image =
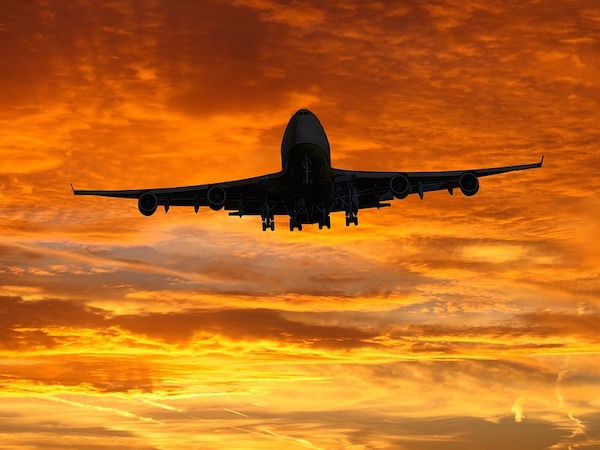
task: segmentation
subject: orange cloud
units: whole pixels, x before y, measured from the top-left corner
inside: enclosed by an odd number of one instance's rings
[[[257,0],[226,2],[49,3],[41,1],[4,4],[0,21],[0,229],[0,385],[2,389],[0,440],[9,447],[196,448],[351,448],[489,448],[562,448],[598,445],[598,363],[598,200],[598,63],[596,42],[600,13],[595,2],[492,4],[478,1],[346,2],[285,2]],[[434,193],[394,202],[393,208],[361,212],[361,227],[345,228],[342,217],[332,216],[332,230],[285,231],[285,218],[277,219],[277,232],[263,234],[255,217],[233,218],[207,210],[175,209],[147,218],[139,215],[135,201],[72,197],[68,182],[82,188],[139,188],[216,182],[280,170],[280,139],[290,113],[307,106],[319,116],[331,140],[333,165],[361,170],[448,170],[527,162],[546,156],[542,171],[486,178],[476,198]]]

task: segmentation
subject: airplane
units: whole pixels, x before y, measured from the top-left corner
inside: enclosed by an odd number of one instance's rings
[[[319,228],[331,228],[330,213],[345,211],[346,226],[358,225],[358,210],[368,208],[379,208],[391,206],[390,200],[401,199],[416,193],[422,200],[426,191],[447,190],[451,196],[457,187],[466,196],[473,196],[479,191],[479,177],[542,167],[544,157],[537,163],[491,168],[434,172],[375,172],[338,169],[332,167],[329,141],[317,116],[307,109],[300,109],[291,117],[283,135],[281,149],[282,169],[278,172],[246,179],[208,184],[167,188],[124,190],[77,190],[71,185],[74,195],[89,195],[137,199],[139,211],[146,216],[151,216],[162,205],[166,213],[171,206],[191,206],[197,214],[200,207],[229,211],[230,216],[261,216],[263,231],[275,229],[274,217],[278,215],[289,216],[289,229],[301,231],[304,224],[318,224]]]

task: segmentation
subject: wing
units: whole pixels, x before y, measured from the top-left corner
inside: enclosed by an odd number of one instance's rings
[[[355,210],[364,208],[390,206],[390,204],[380,202],[397,198],[404,198],[411,194],[417,193],[422,199],[425,192],[440,190],[448,190],[451,195],[456,188],[461,190],[463,194],[470,196],[476,194],[479,188],[479,178],[481,177],[542,167],[543,158],[537,163],[503,167],[437,172],[369,172],[334,169],[335,177],[335,183],[334,210]]]
[[[264,205],[269,205],[268,215],[285,214],[281,190],[281,172],[256,177],[219,183],[180,187],[124,190],[75,190],[71,184],[74,195],[90,195],[110,197],[138,199],[138,206],[143,215],[152,215],[159,206],[164,206],[166,212],[172,206],[193,206],[197,212],[201,206],[207,206],[215,210],[223,209],[233,211],[230,215],[259,215],[263,214]]]

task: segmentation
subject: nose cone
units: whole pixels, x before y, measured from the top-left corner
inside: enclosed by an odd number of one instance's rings
[[[300,109],[293,115],[296,116],[314,116],[314,114],[310,111],[307,109]]]

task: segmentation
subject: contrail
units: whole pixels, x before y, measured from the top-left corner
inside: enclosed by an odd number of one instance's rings
[[[71,406],[103,412],[114,414],[127,418],[139,420],[144,422],[165,425],[165,423],[156,420],[151,418],[140,416],[130,412],[112,408],[89,404],[77,402],[60,398],[61,397],[39,397],[45,400],[49,400],[54,402],[61,403]]]
[[[276,433],[264,428],[259,428],[255,429],[238,427],[233,425],[222,425],[219,420],[199,417],[191,414],[185,410],[142,398],[139,399],[142,401],[156,407],[179,413],[184,414],[193,419],[207,422],[218,423],[222,427],[227,428],[246,433],[253,434],[266,438],[274,438],[287,440],[294,444],[307,448],[315,450],[327,450],[317,446],[305,439],[292,437]],[[223,410],[248,419],[250,416],[232,409],[226,408],[222,408]],[[113,410],[126,414],[139,418],[141,417],[123,411]],[[55,399],[64,403],[76,403],[60,399]],[[142,418],[153,422],[162,423],[152,419]],[[91,405],[86,405],[80,404],[84,406],[89,406]],[[101,407],[96,407],[99,408],[105,408]]]
[[[188,411],[168,405],[160,403],[150,400],[144,398],[140,398],[141,401],[150,405],[155,406],[159,408],[175,412],[181,413],[185,413]]]
[[[269,430],[263,428],[258,430],[262,432],[272,436],[287,440],[310,449],[319,450],[327,450],[317,446],[313,444],[309,441],[305,439],[291,437],[289,436],[278,434]]]
[[[237,415],[247,418],[249,418],[249,416],[245,414],[241,413],[231,409],[225,408],[223,408],[224,410]]]

